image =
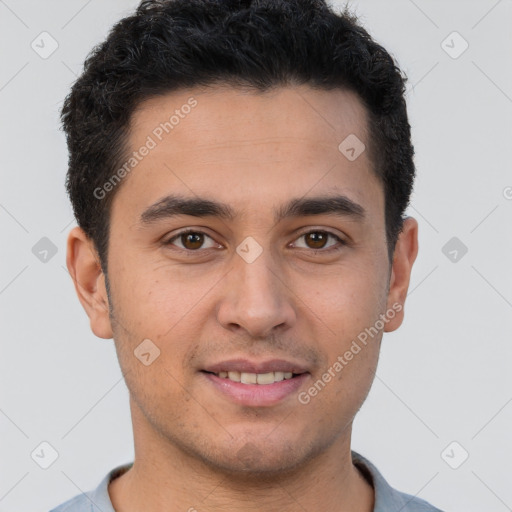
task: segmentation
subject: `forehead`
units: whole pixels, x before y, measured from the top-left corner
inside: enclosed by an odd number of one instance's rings
[[[308,86],[279,87],[263,92],[250,89],[235,88],[224,85],[218,85],[177,91],[151,98],[142,102],[132,115],[130,140],[135,147],[141,135],[153,133],[158,143],[164,137],[167,144],[172,144],[174,138],[165,136],[171,134],[179,138],[180,143],[193,143],[197,148],[204,144],[223,143],[228,138],[230,143],[251,140],[263,140],[267,137],[280,138],[283,142],[287,138],[303,138],[305,143],[313,139],[328,150],[342,136],[357,132],[361,138],[366,138],[366,110],[357,95],[352,91],[336,89],[331,91],[314,89]],[[193,132],[185,127],[193,125]]]
[[[334,190],[359,203],[368,203],[368,209],[379,215],[383,208],[381,184],[374,174],[367,149],[368,145],[366,110],[355,93],[342,90],[316,90],[306,86],[284,87],[262,93],[224,86],[217,86],[178,91],[152,98],[140,104],[131,118],[129,141],[130,154],[139,153],[114,201],[135,212],[139,212],[168,194],[208,197],[230,205],[242,215],[257,212],[261,215],[270,204],[273,212],[290,197],[318,196]],[[356,159],[347,158],[347,144],[362,152]],[[123,200],[130,198],[129,205]]]

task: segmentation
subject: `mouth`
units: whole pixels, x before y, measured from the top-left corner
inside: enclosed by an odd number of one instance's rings
[[[276,405],[297,392],[310,378],[311,374],[305,366],[284,360],[274,360],[257,363],[242,359],[236,359],[211,365],[200,371],[205,378],[207,383],[215,393],[238,405],[259,407]]]
[[[307,372],[296,373],[280,371],[261,373],[255,373],[235,371],[229,371],[211,372],[203,370],[204,373],[210,374],[222,379],[226,379],[236,383],[259,385],[268,385],[285,380],[293,379]]]

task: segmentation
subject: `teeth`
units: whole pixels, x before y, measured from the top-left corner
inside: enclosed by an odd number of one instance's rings
[[[241,383],[248,384],[256,384],[257,382],[257,375],[258,374],[241,372]]]
[[[260,384],[271,384],[275,382],[275,379],[274,372],[271,372],[263,374],[258,374],[257,377],[257,383]]]
[[[280,381],[284,380],[284,372],[274,372],[274,381]]]
[[[226,378],[233,381],[248,384],[263,384],[261,385],[272,384],[287,379],[291,379],[294,373],[290,372],[271,372],[259,374],[234,371],[226,372],[227,371],[222,371],[217,374],[221,378]]]
[[[231,380],[236,382],[240,382],[241,380],[241,376],[240,372],[235,371],[232,371],[228,372],[228,378]]]

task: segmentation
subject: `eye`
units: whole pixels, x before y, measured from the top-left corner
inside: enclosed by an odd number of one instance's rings
[[[208,249],[218,246],[211,237],[204,232],[192,229],[187,229],[175,235],[164,243],[164,245],[173,245],[185,251],[192,252],[196,252],[200,249]],[[294,245],[295,247],[309,249],[322,252],[329,252],[339,250],[347,243],[334,233],[321,230],[314,230],[303,233],[299,236],[297,240],[304,238],[306,245]],[[329,238],[333,239],[334,243],[327,245]],[[210,244],[205,246],[205,239],[210,239]],[[335,247],[337,241],[339,247]]]
[[[204,232],[188,229],[177,234],[165,242],[164,241],[164,245],[176,245],[173,241],[178,241],[181,245],[177,245],[180,249],[191,251],[197,251],[198,249],[205,248],[207,249],[215,246],[215,244],[211,244],[211,245],[207,247],[203,247],[204,242],[206,238],[210,239],[213,243],[213,239]]]
[[[314,230],[301,234],[297,240],[304,238],[306,245],[298,248],[303,248],[317,250],[321,250],[321,252],[329,252],[332,250],[340,250],[347,243],[338,236],[333,233],[326,231],[318,230]],[[335,242],[329,246],[326,245],[329,237],[333,238]],[[331,249],[330,248],[336,245],[336,241],[340,244],[337,248]],[[328,246],[329,250],[324,249]]]

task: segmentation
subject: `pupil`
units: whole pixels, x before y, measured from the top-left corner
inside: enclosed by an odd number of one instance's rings
[[[199,248],[202,244],[202,235],[198,233],[188,233],[184,235],[186,241],[184,244],[184,246],[191,249],[195,249]],[[192,246],[189,245],[192,244]],[[183,243],[183,238],[182,241]]]
[[[313,233],[309,233],[308,236],[313,239],[316,238],[316,240],[313,240],[313,244],[319,244],[320,245],[316,245],[312,248],[321,248],[325,245],[326,237],[324,233],[315,232]]]

